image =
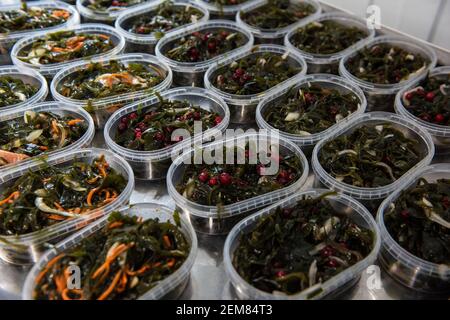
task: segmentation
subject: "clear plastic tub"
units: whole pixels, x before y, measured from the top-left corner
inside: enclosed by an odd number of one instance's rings
[[[50,64],[38,64],[38,65],[23,61],[17,58],[21,55],[22,50],[31,48],[32,44],[39,39],[45,38],[48,34],[41,34],[29,37],[23,38],[14,45],[11,52],[11,57],[15,65],[28,67],[34,69],[50,80],[51,80],[56,73],[70,65],[77,62],[95,58],[104,58],[116,55],[121,53],[125,45],[125,40],[122,35],[117,32],[114,28],[106,25],[98,24],[84,24],[63,30],[73,31],[77,34],[83,33],[94,34],[100,34],[109,36],[111,40],[114,44],[114,48],[104,53],[76,59],[69,61]]]
[[[19,109],[15,109],[4,113],[0,113],[0,123],[19,118],[23,118],[26,111],[43,112],[49,112],[61,116],[72,116],[76,118],[84,120],[87,125],[87,130],[79,139],[71,144],[59,149],[57,149],[42,154],[42,155],[49,156],[56,154],[69,152],[90,146],[91,143],[94,137],[95,131],[94,123],[91,116],[84,109],[62,104],[57,102],[42,102],[31,106],[27,105]],[[0,166],[0,173],[8,170],[13,169],[19,165],[27,166],[35,162],[37,157],[31,157],[18,163],[10,164],[4,166]]]
[[[133,19],[146,15],[150,15],[163,3],[168,0],[160,0],[142,5],[136,8],[127,10],[121,13],[115,22],[115,26],[118,32],[123,35],[126,40],[126,45],[125,52],[135,52],[154,53],[156,45],[159,40],[154,33],[150,34],[140,34],[129,32],[127,27]],[[207,21],[209,18],[209,13],[207,9],[192,0],[184,1],[176,0],[172,2],[174,7],[192,7],[202,12],[203,16],[197,22],[184,25],[170,30],[167,33],[175,32],[195,24]]]
[[[150,0],[143,0],[138,4],[126,7],[123,7],[116,10],[112,10],[103,12],[93,10],[87,7],[89,0],[76,0],[76,7],[81,16],[83,23],[102,23],[107,24],[114,25],[114,22],[120,14],[125,10],[131,9],[141,5]]]
[[[435,66],[437,62],[437,57],[434,50],[419,42],[401,37],[389,36],[380,36],[373,39],[366,44],[365,47],[369,48],[379,44],[387,44],[397,46],[414,54],[419,54],[429,60],[429,64],[421,71],[410,75],[408,79],[394,84],[376,84],[359,79],[353,75],[347,70],[346,65],[347,60],[356,55],[358,50],[355,50],[345,55],[340,61],[339,70],[340,75],[348,79],[360,87],[365,92],[368,102],[368,111],[389,111],[393,112],[395,96],[398,91],[414,82],[424,78]]]
[[[227,234],[235,224],[246,216],[257,210],[269,205],[298,191],[306,182],[309,172],[309,167],[307,159],[299,147],[294,144],[275,135],[260,133],[247,133],[241,135],[229,137],[201,146],[195,146],[182,154],[182,155],[175,159],[169,169],[167,176],[167,184],[168,192],[174,201],[176,205],[183,213],[187,215],[195,230],[201,233],[213,235]],[[186,165],[193,155],[200,151],[207,152],[225,147],[230,147],[235,143],[241,143],[247,141],[260,144],[261,148],[265,144],[278,146],[280,155],[291,154],[296,154],[299,158],[302,165],[303,171],[299,179],[295,182],[287,187],[232,204],[221,206],[213,206],[201,205],[189,200],[179,193],[176,189],[178,183],[182,178]]]
[[[220,18],[220,19],[235,20],[236,14],[246,6],[255,3],[260,0],[247,0],[242,3],[234,5],[221,5],[214,2],[217,0],[194,0],[206,8],[210,11],[211,18],[215,19]]]
[[[170,32],[159,41],[156,46],[156,56],[169,65],[173,71],[174,75],[174,83],[179,86],[203,86],[204,75],[208,68],[214,65],[223,59],[236,56],[249,50],[253,44],[253,36],[249,31],[239,26],[234,22],[223,20],[211,20],[204,22],[200,22],[190,26],[174,32]],[[198,31],[204,32],[207,31],[217,30],[222,29],[238,32],[246,37],[248,40],[244,45],[240,47],[205,61],[199,62],[179,62],[168,58],[164,55],[170,47],[171,44],[186,36]]]
[[[81,107],[86,107],[91,114],[98,129],[102,129],[108,118],[117,110],[126,104],[141,100],[156,92],[162,91],[170,87],[172,80],[172,72],[169,66],[152,55],[146,54],[124,54],[113,57],[92,59],[91,61],[75,63],[58,72],[54,77],[50,85],[52,94],[54,99],[61,102]],[[160,83],[150,89],[116,95],[100,99],[86,100],[78,100],[65,97],[59,93],[59,89],[63,81],[74,73],[85,68],[93,62],[100,63],[106,67],[111,60],[117,60],[126,65],[129,63],[140,63],[150,65],[154,69],[158,70],[166,75],[166,78]]]
[[[308,73],[329,73],[338,74],[340,60],[346,55],[365,46],[368,42],[374,38],[375,34],[375,29],[369,29],[365,20],[359,18],[348,14],[337,12],[331,12],[329,13],[324,13],[312,20],[303,21],[290,30],[285,36],[284,41],[285,46],[300,53],[308,63]],[[304,27],[310,23],[315,22],[320,22],[323,21],[333,21],[348,27],[354,27],[367,32],[368,36],[355,43],[351,46],[339,52],[332,54],[316,54],[307,52],[299,49],[291,43],[290,39],[296,33],[298,29]]]
[[[114,136],[117,130],[118,123],[123,116],[140,109],[142,113],[149,107],[159,102],[158,97],[153,97],[127,106],[119,110],[111,116],[104,128],[104,138],[107,146],[114,152],[126,159],[133,169],[135,178],[149,180],[165,179],[169,167],[172,162],[171,160],[175,150],[182,150],[189,147],[192,143],[187,140],[159,150],[151,151],[137,151],[128,149],[117,144],[114,140]],[[223,133],[228,126],[230,116],[228,108],[225,102],[220,98],[204,89],[189,87],[171,89],[161,93],[162,97],[169,100],[187,101],[199,106],[203,109],[218,113],[222,118],[222,122],[215,127],[202,132],[202,136],[193,136],[191,142],[199,138],[206,142],[216,133]]]
[[[315,8],[315,12],[308,16],[294,23],[282,28],[272,29],[262,29],[258,27],[250,25],[243,20],[242,21],[241,15],[244,13],[250,12],[263,6],[268,4],[270,0],[258,0],[257,2],[253,2],[249,5],[246,4],[241,10],[237,12],[236,17],[237,23],[243,26],[252,32],[255,39],[255,43],[270,43],[283,45],[284,40],[285,36],[292,28],[296,28],[297,26],[312,20],[316,19],[321,13],[321,7],[318,1],[314,0],[290,0],[290,2],[294,4],[299,3],[306,3],[311,5]]]
[[[35,95],[24,101],[16,104],[4,107],[0,107],[0,113],[7,112],[11,110],[17,110],[21,108],[29,107],[37,103],[45,100],[47,96],[48,92],[48,88],[46,79],[39,73],[33,69],[15,66],[0,66],[0,76],[9,76],[15,79],[19,79],[28,84],[35,86],[38,90]]]
[[[327,138],[333,131],[358,115],[364,113],[367,103],[365,96],[360,88],[350,83],[344,78],[328,74],[315,74],[311,75],[308,75],[296,82],[287,84],[277,92],[263,100],[258,104],[256,112],[256,121],[259,128],[271,130],[277,130],[263,118],[267,109],[271,107],[276,107],[281,100],[290,92],[309,86],[311,84],[317,84],[323,87],[338,90],[343,93],[353,93],[359,100],[359,104],[357,110],[326,130],[307,136],[303,136],[280,131],[279,132],[280,136],[299,145],[306,154],[310,154],[314,145],[321,140]]]
[[[371,215],[364,206],[350,197],[342,194],[327,197],[333,207],[350,217],[357,225],[368,229],[372,231],[374,235],[371,252],[362,260],[331,278],[312,290],[307,289],[299,293],[292,295],[288,295],[272,294],[258,289],[252,286],[241,277],[235,269],[232,263],[234,252],[239,244],[240,238],[243,234],[251,232],[260,219],[271,214],[279,207],[284,208],[294,205],[305,196],[317,197],[329,191],[325,189],[312,189],[295,194],[264,209],[248,217],[242,221],[232,229],[226,240],[224,248],[224,263],[226,272],[237,294],[240,299],[261,300],[296,300],[327,299],[338,298],[357,283],[362,273],[366,268],[374,263],[380,248],[380,233],[377,224]]]
[[[429,165],[434,155],[434,146],[430,134],[410,120],[391,113],[383,112],[372,112],[359,115],[338,128],[330,135],[326,138],[318,142],[314,148],[311,161],[316,180],[316,185],[322,185],[326,187],[348,195],[365,204],[368,209],[375,214],[378,207],[382,200],[398,189],[402,187],[406,180],[415,172],[425,166]],[[382,187],[370,188],[356,187],[339,181],[326,171],[321,165],[319,161],[319,154],[322,147],[328,142],[340,136],[349,134],[355,130],[366,125],[377,125],[378,124],[387,123],[404,134],[408,138],[417,141],[417,149],[423,159],[401,177],[391,184]]]
[[[92,211],[88,214],[82,217],[61,222],[38,231],[18,236],[0,236],[0,259],[8,263],[22,265],[34,263],[46,249],[75,231],[84,227],[93,221],[119,208],[128,202],[134,187],[134,178],[132,170],[128,163],[120,157],[107,150],[92,148],[88,149],[74,150],[49,156],[45,162],[41,161],[35,161],[25,166],[20,165],[11,170],[0,174],[0,192],[26,172],[35,171],[42,169],[48,165],[53,166],[65,166],[69,165],[74,161],[84,161],[89,162],[103,154],[109,165],[128,180],[127,185],[117,199],[102,207]]]
[[[415,116],[406,109],[403,104],[402,98],[406,92],[412,89],[418,85],[418,83],[414,83],[399,91],[396,96],[395,101],[395,109],[396,113],[409,119],[417,124],[422,127],[431,134],[434,143],[436,148],[436,155],[448,155],[450,152],[450,127],[431,123],[423,120]],[[447,77],[450,73],[450,66],[440,67],[434,69],[429,73],[428,77]]]
[[[177,299],[184,290],[189,281],[190,276],[190,272],[194,264],[198,247],[196,235],[192,227],[184,217],[180,217],[181,231],[184,235],[191,246],[190,252],[184,263],[172,274],[158,283],[158,285],[152,288],[140,297],[139,300]],[[48,251],[34,266],[27,275],[22,292],[22,299],[27,300],[32,300],[35,287],[36,278],[48,262],[62,251],[69,250],[77,245],[83,240],[94,234],[100,230],[107,224],[109,215],[96,222],[59,243],[52,249]],[[157,218],[161,221],[170,221],[175,224],[172,210],[160,204],[154,203],[138,203],[119,210],[123,214],[141,217],[143,220]]]
[[[385,225],[384,220],[384,213],[389,207],[400,195],[402,191],[414,186],[420,178],[424,178],[430,182],[434,182],[439,179],[450,179],[450,164],[436,164],[418,170],[400,187],[394,191],[389,196],[381,205],[378,211],[377,218],[377,222],[379,226],[382,243],[380,252],[379,261],[388,274],[403,285],[422,293],[443,294],[447,297],[450,292],[450,266],[446,265],[441,265],[424,260],[414,255],[403,248],[392,238]]]
[[[64,9],[71,13],[71,17],[64,23],[56,26],[34,30],[26,30],[0,34],[0,65],[7,65],[12,63],[11,57],[9,51],[18,40],[24,37],[34,36],[35,34],[51,32],[72,27],[79,24],[80,18],[78,11],[72,6],[66,3],[59,1],[33,1],[26,4],[31,7],[52,8]],[[22,5],[20,2],[16,4],[0,6],[0,11],[7,11],[20,9]]]
[[[230,109],[232,123],[250,123],[255,122],[255,118],[256,108],[260,101],[267,97],[271,96],[281,88],[288,83],[293,83],[300,80],[307,73],[307,65],[305,61],[298,53],[294,52],[283,46],[268,44],[255,46],[245,52],[239,54],[232,57],[227,57],[219,61],[208,69],[204,78],[205,88],[220,95],[228,105]],[[211,79],[215,78],[217,70],[226,65],[230,64],[234,61],[263,52],[263,53],[268,52],[282,56],[285,55],[291,65],[301,68],[301,71],[296,75],[282,82],[267,90],[257,94],[247,95],[242,95],[230,94],[222,91],[213,86]]]

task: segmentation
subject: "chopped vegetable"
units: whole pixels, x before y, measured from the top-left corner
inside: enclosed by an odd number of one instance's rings
[[[95,33],[79,33],[77,34],[73,31],[60,31],[58,32],[50,33],[32,43],[31,47],[27,47],[23,49],[19,53],[18,59],[35,65],[59,63],[81,58],[89,57],[98,54],[105,53],[113,49],[115,45],[107,34]]]
[[[430,62],[420,54],[415,54],[399,47],[386,44],[378,44],[369,48],[365,48],[358,51],[356,55],[347,60],[346,67],[351,74],[362,80],[377,84],[394,84],[408,79],[415,74],[422,72]]]
[[[402,191],[400,195],[389,208],[384,217],[385,224],[389,233],[399,245],[409,252],[418,257],[433,263],[448,265],[450,268],[450,179],[439,179],[434,183],[429,182],[421,177],[416,184],[406,190]]]
[[[220,90],[229,93],[239,95],[247,95],[260,93],[265,91],[288,79],[301,72],[301,66],[296,67],[292,66],[286,54],[282,54],[266,52],[256,52],[248,56],[235,61],[229,65],[220,68],[214,73],[215,75],[212,81],[213,85]]]
[[[394,182],[422,160],[421,156],[417,150],[418,142],[408,138],[400,131],[394,128],[387,123],[382,123],[377,125],[366,125],[358,128],[349,134],[340,136],[324,144],[319,153],[319,162],[324,169],[335,178],[344,183],[358,187],[372,188],[384,186]]]
[[[337,211],[324,196],[314,198],[305,196],[294,205],[286,208],[278,207],[273,214],[260,218],[255,227],[251,232],[242,235],[238,246],[233,256],[233,264],[239,274],[251,285],[265,292],[290,295],[302,292],[308,288],[313,295],[314,288],[335,276],[368,256],[373,247],[373,233],[369,230],[358,225],[344,213]]]
[[[77,246],[61,253],[51,260],[36,278],[36,287],[33,298],[41,300],[114,300],[137,299],[180,268],[189,254],[190,246],[179,226],[168,222],[162,222],[157,218],[144,220],[140,217],[123,215],[117,212],[113,212],[104,228],[85,239]],[[68,266],[78,266],[81,271],[81,289],[72,289],[67,286],[68,274]]]
[[[119,11],[139,4],[144,2],[147,0],[86,0],[84,3],[85,6],[90,9],[96,12],[102,13]]]
[[[87,130],[87,123],[82,119],[75,118],[71,116],[62,117],[56,114],[49,112],[41,112],[25,111],[24,117],[13,119],[0,123],[0,167],[4,165],[12,163],[47,152],[62,148],[75,142],[81,138]]]
[[[28,171],[13,181],[11,185],[4,186],[0,198],[0,234],[8,236],[13,235],[21,235],[44,229],[46,227],[68,219],[85,215],[116,200],[127,184],[125,178],[114,170],[103,157],[95,159],[91,164],[84,162],[75,162],[65,166],[48,166],[34,172]]]
[[[22,80],[16,77],[9,76],[0,76],[0,108],[14,105],[25,101],[33,96],[37,93],[39,88],[33,85],[26,83]]]
[[[317,83],[308,83],[308,86],[302,87],[297,90],[292,89],[280,100],[270,103],[263,116],[268,123],[275,128],[288,133],[305,136],[321,132],[329,128],[341,120],[347,117],[358,109],[359,99],[355,94],[349,92],[345,93],[333,88],[324,87]]]
[[[182,136],[176,137],[172,137],[172,133],[178,129],[183,129],[188,131],[192,136],[194,133],[194,122],[201,122],[202,126],[202,130],[207,130],[219,124],[222,120],[219,114],[205,110],[186,101],[173,101],[165,100],[160,97],[160,101],[149,109],[144,112],[137,111],[129,114],[121,118],[115,139],[115,142],[124,147],[132,150],[147,151],[158,150],[177,143],[183,140]]]
[[[156,67],[149,64],[139,63],[129,63],[125,65],[115,60],[111,60],[106,66],[99,63],[92,63],[83,69],[76,72],[65,78],[61,85],[58,89],[63,96],[74,99],[81,100],[104,98],[116,95],[144,90],[150,90],[155,86],[162,82],[166,76],[164,72]]]

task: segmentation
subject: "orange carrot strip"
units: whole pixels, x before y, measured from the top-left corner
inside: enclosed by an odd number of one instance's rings
[[[116,286],[121,278],[122,270],[119,270],[115,276],[109,287],[103,292],[97,300],[105,300],[114,290]]]
[[[0,206],[4,204],[9,203],[9,201],[14,200],[15,200],[20,196],[20,192],[19,191],[15,191],[13,192],[6,198],[0,201]]]
[[[93,188],[95,189],[90,189],[92,190],[88,193],[87,200],[87,204],[90,206],[92,206],[92,199],[95,193],[97,192],[98,188]]]
[[[73,126],[79,123],[84,122],[84,120],[82,119],[72,119],[74,120],[70,120],[66,123],[70,126]]]
[[[108,229],[112,229],[120,227],[124,224],[123,223],[122,221],[116,221],[112,223],[108,226]]]
[[[168,236],[166,235],[163,236],[163,241],[165,246],[167,249],[171,248],[172,245],[170,240]]]
[[[174,258],[172,258],[167,262],[166,266],[169,268],[171,268],[175,265],[175,261],[176,262]]]
[[[53,265],[57,263],[61,258],[65,256],[64,254],[59,254],[59,255],[55,257],[47,263],[46,267],[42,270],[36,278],[35,282],[37,283],[35,284],[39,284],[45,275],[50,269]]]

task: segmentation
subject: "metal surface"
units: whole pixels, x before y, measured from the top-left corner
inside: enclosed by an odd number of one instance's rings
[[[199,246],[198,255],[191,273],[191,278],[186,289],[181,296],[182,299],[236,299],[236,295],[227,278],[223,265],[222,253],[225,236],[210,236],[198,234]],[[375,267],[362,274],[358,284],[341,295],[340,298],[357,300],[364,299],[372,300],[385,299],[414,299],[433,298],[429,295],[425,296],[400,285],[381,270]],[[20,299],[22,286],[29,267],[12,266],[0,261],[0,299]],[[135,189],[131,197],[131,203],[144,202],[156,202],[172,208],[176,207],[173,201],[168,195],[165,180],[155,182],[137,181]],[[428,43],[427,44],[436,50],[440,64],[450,64],[450,51]],[[98,147],[104,147],[101,132],[97,132],[94,145]],[[389,34],[406,35],[390,28],[383,27],[381,33]],[[304,188],[313,186],[315,177],[311,174]],[[335,10],[338,8],[322,3],[325,11]],[[436,161],[449,160],[447,156]],[[381,282],[377,281],[380,277]]]

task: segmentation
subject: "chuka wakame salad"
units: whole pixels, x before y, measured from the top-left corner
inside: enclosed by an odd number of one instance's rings
[[[19,78],[7,75],[2,75],[0,78],[0,108],[5,107],[11,106],[25,101],[33,96],[38,92],[39,88],[31,84],[25,82]]]

